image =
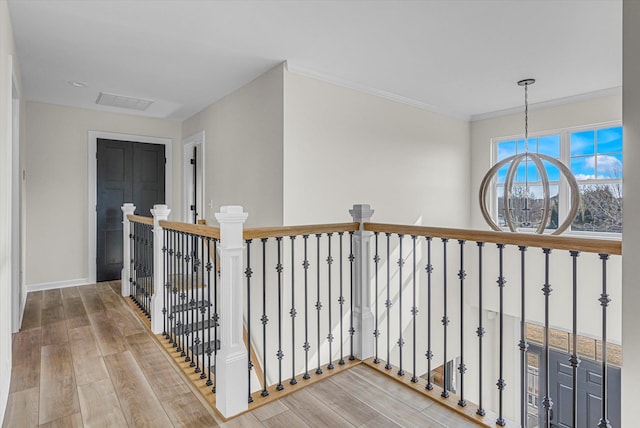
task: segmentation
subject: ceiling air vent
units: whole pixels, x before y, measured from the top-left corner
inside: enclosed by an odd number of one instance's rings
[[[102,92],[101,91],[96,101],[96,104],[102,105],[136,110],[141,111],[145,111],[154,101],[114,94]]]

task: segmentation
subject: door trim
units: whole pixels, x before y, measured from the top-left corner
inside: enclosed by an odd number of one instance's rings
[[[202,209],[200,215],[201,219],[206,219],[205,186],[206,179],[205,178],[205,131],[203,130],[188,137],[183,140],[182,154],[183,158],[183,181],[182,204],[182,208],[180,212],[183,222],[191,223],[190,212],[187,207],[188,206],[193,186],[190,165],[190,161],[194,147],[199,147],[199,155],[202,159],[201,168],[202,183],[198,192],[201,199]]]
[[[88,227],[87,231],[88,243],[88,278],[90,283],[95,283],[97,268],[96,264],[97,250],[97,241],[96,237],[97,221],[96,209],[97,199],[97,139],[105,139],[120,140],[144,143],[160,144],[165,145],[165,155],[166,159],[165,172],[165,200],[171,208],[173,191],[172,190],[173,140],[169,138],[136,135],[90,130],[88,133],[88,192],[87,219]],[[136,213],[140,215],[150,216],[150,213]]]

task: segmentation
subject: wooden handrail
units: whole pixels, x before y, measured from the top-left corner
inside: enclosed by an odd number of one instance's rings
[[[431,227],[374,223],[364,223],[364,230],[374,232],[399,234],[472,241],[478,242],[515,245],[522,246],[544,248],[616,255],[622,255],[622,244],[620,240],[570,237],[521,233],[503,232]]]
[[[177,231],[205,237],[220,239],[220,229],[209,226],[203,225],[186,223],[169,221],[160,221],[159,225],[165,229]]]
[[[153,225],[153,217],[148,217],[136,215],[133,215],[129,214],[128,216],[127,214],[127,219],[132,222],[141,223],[151,225]]]
[[[275,227],[264,227],[243,229],[243,240],[253,239],[305,235],[357,231],[359,228],[360,224],[356,222],[354,223],[320,224],[316,225],[289,226]]]

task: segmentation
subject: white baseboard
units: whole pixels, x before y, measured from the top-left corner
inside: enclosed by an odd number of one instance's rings
[[[64,281],[59,281],[43,283],[35,284],[27,284],[27,292],[39,291],[53,289],[64,288],[90,284],[94,283],[87,278],[83,278],[81,279],[70,280]]]
[[[0,425],[2,425],[4,421],[4,417],[6,409],[8,402],[8,397],[10,388],[11,374],[11,364],[8,362],[6,362],[3,372],[4,375],[1,381],[0,390]]]

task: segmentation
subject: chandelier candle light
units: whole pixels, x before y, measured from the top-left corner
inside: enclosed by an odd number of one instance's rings
[[[528,86],[534,84],[536,79],[525,79],[517,82],[519,86],[524,86],[525,92],[525,119],[524,152],[519,154],[513,155],[499,161],[485,175],[480,186],[479,197],[480,207],[484,218],[491,228],[497,231],[503,230],[495,222],[489,212],[486,201],[489,187],[497,173],[502,167],[509,165],[506,173],[504,185],[504,192],[502,200],[505,222],[511,232],[518,232],[519,228],[528,229],[535,229],[535,233],[543,234],[551,217],[551,201],[548,174],[543,161],[555,166],[566,179],[570,187],[571,201],[569,212],[564,221],[550,234],[558,235],[564,232],[572,223],[578,211],[580,199],[578,184],[570,169],[559,160],[547,155],[528,151]],[[529,161],[534,165],[539,175],[543,194],[540,221],[533,224],[532,208],[534,197],[531,190],[529,180]],[[524,188],[519,187],[519,192],[515,192],[514,183],[517,170],[524,161],[524,175],[525,179]]]

